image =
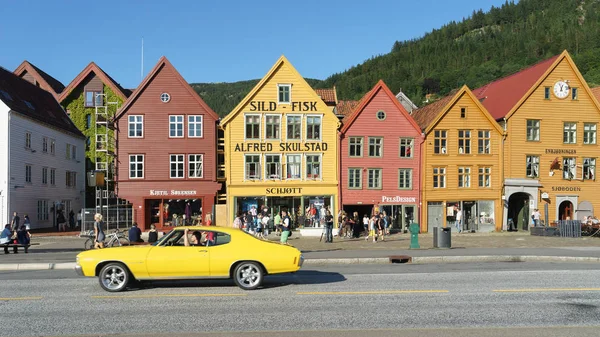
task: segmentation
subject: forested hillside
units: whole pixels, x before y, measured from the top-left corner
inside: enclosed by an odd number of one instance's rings
[[[482,10],[473,12],[469,17],[459,22],[451,22],[421,37],[409,41],[395,42],[390,53],[374,57],[343,72],[335,74],[323,81],[313,80],[308,83],[318,88],[336,85],[339,99],[358,99],[380,79],[384,80],[394,93],[401,89],[419,106],[427,93],[443,95],[464,84],[475,88],[559,53],[566,49],[570,52],[586,80],[592,85],[600,85],[600,0],[522,0],[517,3],[507,2],[499,8],[494,7],[486,12]],[[249,91],[258,80],[231,83],[201,84],[193,85],[210,106],[221,115],[228,113]]]

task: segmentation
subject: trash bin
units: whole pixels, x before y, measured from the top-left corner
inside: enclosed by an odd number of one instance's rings
[[[449,227],[444,228],[440,227],[434,227],[433,240],[433,244],[434,248],[451,248],[451,228]]]

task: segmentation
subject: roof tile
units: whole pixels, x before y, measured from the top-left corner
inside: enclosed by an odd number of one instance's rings
[[[337,103],[336,91],[335,87],[333,88],[325,88],[315,89],[315,91],[327,105],[336,105]]]

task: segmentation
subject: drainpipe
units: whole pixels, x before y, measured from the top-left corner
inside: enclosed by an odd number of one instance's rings
[[[501,153],[502,179],[504,179],[502,182],[501,198],[500,199],[502,203],[502,214],[503,220],[502,224],[501,229],[503,229],[507,223],[508,212],[506,210],[506,217],[505,214],[505,203],[508,203],[508,198],[505,194],[506,189],[505,184],[505,143],[507,136],[507,121],[506,117],[503,117],[503,129],[502,142]],[[505,195],[505,199],[502,199],[502,195]],[[507,210],[507,205],[506,208]]]
[[[12,192],[11,187],[11,128],[11,124],[12,112],[9,108],[8,114],[7,127],[7,175],[6,177],[7,181],[6,202],[7,200],[6,216],[3,220],[2,225],[9,223],[10,212]]]

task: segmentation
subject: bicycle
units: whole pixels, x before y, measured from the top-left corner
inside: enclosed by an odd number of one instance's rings
[[[130,242],[128,238],[121,232],[117,229],[107,236],[110,238],[107,244],[106,241],[104,247],[110,247],[129,246]],[[95,245],[95,236],[93,230],[88,233],[89,238],[85,241],[84,248],[86,250],[94,249]]]

